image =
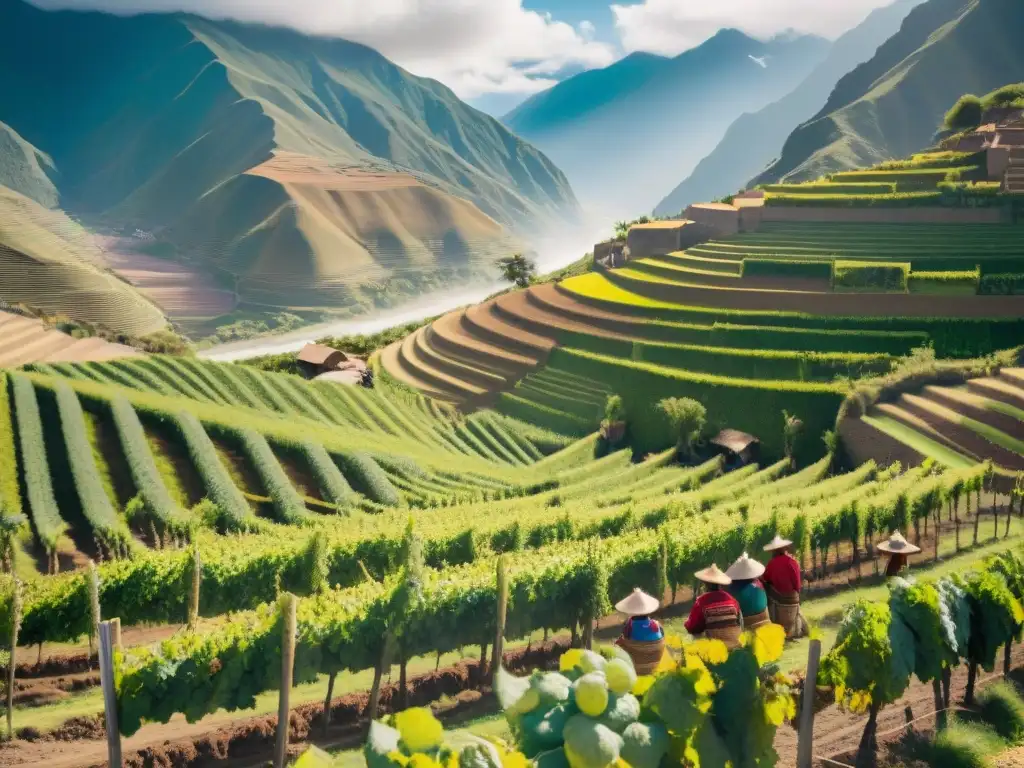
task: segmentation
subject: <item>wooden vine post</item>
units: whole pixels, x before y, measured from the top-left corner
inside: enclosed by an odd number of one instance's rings
[[[101,621],[101,612],[99,596],[99,579],[98,570],[94,561],[90,560],[87,578],[88,582],[88,589],[90,604],[90,616],[91,622],[89,640],[89,649],[91,657],[94,647],[94,639],[98,637],[99,628]]]
[[[192,562],[191,585],[189,600],[187,625],[190,631],[195,631],[198,625],[199,611],[200,589],[202,570],[201,557],[198,544],[193,543],[192,548]]]
[[[99,643],[99,662],[104,705],[105,726],[108,749],[108,765],[117,768],[122,767],[121,745],[118,720],[117,700],[114,679],[114,635],[112,622],[101,622],[98,627]]]
[[[799,725],[797,768],[812,768],[813,756],[814,701],[817,688],[816,684],[821,651],[821,642],[817,639],[811,639],[809,646],[807,668],[805,674]]]
[[[22,617],[23,603],[23,587],[19,578],[15,577],[12,601],[12,619],[9,649],[10,656],[8,664],[7,677],[7,689],[6,712],[8,739],[13,738],[13,701],[16,665],[16,654],[18,634]]]
[[[293,679],[297,625],[296,613],[297,601],[296,596],[286,592],[281,599],[281,606],[283,617],[282,651],[281,658],[281,680],[274,764],[275,768],[284,768],[286,764],[289,731],[290,695]]]
[[[490,671],[492,676],[503,663],[503,643],[506,621],[509,589],[506,558],[503,554],[498,558],[496,575],[497,587],[496,635],[493,645],[491,667]]]

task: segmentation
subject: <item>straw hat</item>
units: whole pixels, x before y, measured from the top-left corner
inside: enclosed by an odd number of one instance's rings
[[[616,610],[624,614],[631,616],[645,616],[650,614],[659,608],[660,603],[657,599],[636,587],[631,594],[619,602],[615,606]]]
[[[785,539],[776,534],[773,540],[763,547],[764,552],[769,552],[779,550],[793,545],[792,540]]]
[[[881,551],[893,554],[902,554],[907,555],[921,552],[921,548],[911,544],[898,532],[894,532],[887,540],[877,544],[877,549]]]
[[[758,578],[766,571],[765,566],[756,560],[751,559],[747,553],[743,553],[726,571],[726,576],[733,580],[749,580]]]
[[[716,564],[712,564],[711,566],[695,573],[695,577],[701,581],[706,583],[715,585],[726,586],[732,583],[732,579],[720,570]]]

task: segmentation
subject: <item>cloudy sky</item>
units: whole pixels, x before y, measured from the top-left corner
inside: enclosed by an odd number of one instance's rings
[[[370,45],[414,73],[441,80],[463,98],[493,113],[503,112],[528,95],[546,89],[568,74],[607,65],[628,53],[641,50],[672,56],[703,42],[722,27],[737,27],[754,36],[769,36],[792,28],[834,38],[860,21],[868,12],[892,0],[647,0],[609,4],[606,0],[31,0],[42,7],[93,8],[122,13],[181,9],[203,15],[291,26],[305,32],[343,37]]]

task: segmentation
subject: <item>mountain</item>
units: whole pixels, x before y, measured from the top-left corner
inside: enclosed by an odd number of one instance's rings
[[[140,295],[133,287],[107,270],[100,249],[94,241],[93,236],[59,210],[50,209],[15,191],[0,185],[0,299],[11,304],[25,304],[55,315],[63,315],[134,336],[143,336],[166,328],[167,320],[159,309]]]
[[[871,58],[879,46],[897,32],[910,10],[924,0],[898,0],[889,6],[875,10],[860,24],[836,40],[825,59],[793,90],[781,99],[754,113],[744,113],[727,130],[718,146],[696,166],[692,174],[657,206],[655,213],[659,215],[676,215],[692,203],[719,199],[740,190],[748,180],[766,167],[778,154],[787,136],[824,104],[838,81],[855,67]]]
[[[0,0],[0,27],[19,30],[0,50],[0,119],[52,162],[62,207],[92,224],[153,232],[183,258],[209,268],[234,285],[243,301],[284,307],[364,307],[444,282],[493,274],[492,261],[520,244],[520,236],[576,219],[579,210],[566,178],[549,159],[490,117],[468,106],[438,82],[411,75],[369,48],[341,40],[306,36],[290,30],[166,14],[125,17],[97,13],[45,12],[19,0]]]
[[[58,204],[59,195],[52,177],[56,174],[52,160],[45,154],[29,143],[8,125],[0,121],[0,186],[20,193],[46,207],[54,207]]]
[[[565,171],[581,199],[603,215],[619,218],[648,212],[718,143],[724,131],[742,112],[759,109],[790,92],[826,55],[830,44],[822,38],[789,34],[766,41],[755,40],[734,29],[723,30],[698,47],[672,58],[636,53],[606,68],[577,75],[533,97],[503,119],[509,127],[541,149]]]
[[[930,145],[947,109],[964,93],[986,93],[1006,83],[1024,79],[1024,49],[1019,42],[1024,25],[1024,4],[1017,0],[929,0],[909,13],[900,29],[869,60],[842,78],[819,113],[795,130],[785,142],[780,159],[751,183],[809,180],[830,172],[867,166],[890,159],[904,157]]]

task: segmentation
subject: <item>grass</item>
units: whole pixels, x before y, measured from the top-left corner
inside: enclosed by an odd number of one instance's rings
[[[992,765],[992,758],[1004,749],[1006,744],[993,730],[980,724],[956,721],[939,733],[931,744],[921,747],[929,764],[943,768],[986,768]]]

